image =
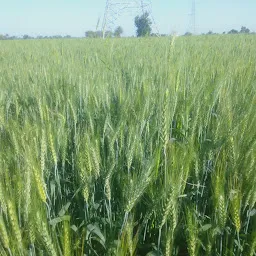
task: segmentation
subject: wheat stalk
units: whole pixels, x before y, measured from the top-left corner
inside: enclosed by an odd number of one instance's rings
[[[5,249],[9,249],[9,238],[6,228],[4,221],[2,216],[0,214],[0,237],[2,242]]]
[[[40,233],[40,237],[41,237],[47,250],[49,254],[53,256],[57,256],[57,254],[54,247],[52,240],[50,236],[47,228],[47,224],[43,221],[41,216],[40,215],[38,211],[36,214],[36,222],[37,228]]]
[[[46,193],[46,186],[44,182],[43,178],[40,171],[38,169],[34,167],[33,170],[33,172],[37,188],[38,192],[39,195],[41,200],[42,200],[42,202],[46,203],[47,196]]]
[[[63,241],[64,245],[64,251],[63,255],[66,256],[71,256],[71,251],[70,234],[70,225],[68,220],[65,220],[63,226],[64,237]]]
[[[17,215],[15,207],[13,203],[9,198],[7,201],[7,206],[9,215],[10,223],[11,224],[14,235],[20,249],[22,246],[22,236],[18,221]]]

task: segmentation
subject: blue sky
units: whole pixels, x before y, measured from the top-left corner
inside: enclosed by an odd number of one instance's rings
[[[58,34],[62,35],[83,36],[86,30],[95,30],[98,19],[103,19],[105,4],[105,0],[0,0],[0,34],[7,34],[20,36],[26,34],[35,36],[40,35],[54,35]],[[220,32],[227,31],[233,28],[240,29],[242,25],[247,27],[256,32],[256,0],[196,0],[196,29],[197,33],[207,32],[211,30],[214,32]],[[169,33],[176,32],[182,34],[189,30],[190,18],[189,14],[191,13],[192,5],[192,0],[152,0],[152,13],[160,33]],[[116,21],[116,25],[121,25],[125,31],[125,35],[130,35],[135,34],[133,18],[130,14],[122,14],[120,18]]]

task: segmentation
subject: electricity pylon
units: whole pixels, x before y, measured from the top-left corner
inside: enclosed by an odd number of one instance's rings
[[[102,23],[102,35],[104,39],[105,37],[105,33],[107,29],[111,31],[116,24],[117,19],[122,15],[128,13],[135,15],[142,14],[146,12],[149,13],[150,17],[155,25],[154,19],[152,15],[152,7],[151,0],[106,0],[106,2],[104,16]]]

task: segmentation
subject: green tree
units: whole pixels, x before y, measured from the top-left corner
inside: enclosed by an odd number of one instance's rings
[[[136,32],[138,37],[140,37],[147,36],[151,34],[152,29],[151,27],[152,23],[149,17],[149,13],[147,12],[146,12],[140,16],[136,16],[135,19],[135,25],[137,29]]]
[[[250,29],[249,29],[244,26],[242,26],[240,32],[241,33],[245,33],[249,34],[250,33]]]
[[[86,31],[85,33],[85,37],[90,38],[95,38],[96,37],[96,33],[93,31]]]
[[[211,30],[206,34],[209,35],[213,35],[214,34]]]
[[[113,32],[109,30],[108,30],[106,31],[105,32],[105,38],[111,38],[113,36]],[[100,35],[101,38],[102,36],[102,32],[101,31],[99,35]]]
[[[190,32],[187,32],[183,35],[186,36],[191,36],[194,35]]]
[[[233,29],[229,31],[228,34],[238,34],[239,32],[237,30]]]
[[[25,34],[24,36],[23,34],[23,39],[29,39],[30,38],[29,35]]]
[[[123,28],[120,26],[119,26],[115,29],[114,34],[114,36],[117,37],[121,37],[121,34],[123,34]]]
[[[96,36],[94,37],[98,38],[102,38],[103,36],[103,32],[101,30],[97,30],[95,33]],[[109,32],[107,31],[105,31],[105,37],[107,33],[107,36]]]
[[[95,31],[93,31],[89,30],[91,31],[86,31],[85,33],[85,37],[90,38],[102,38],[103,36],[103,32],[99,30]],[[105,31],[105,37],[112,37],[112,33],[113,35],[112,31]]]

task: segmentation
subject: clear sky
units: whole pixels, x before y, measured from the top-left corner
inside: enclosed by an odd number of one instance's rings
[[[41,35],[61,35],[84,36],[85,30],[95,30],[99,18],[103,20],[105,5],[106,0],[0,0],[0,34],[6,34],[20,36],[26,34],[34,36]],[[232,28],[240,30],[241,26],[246,26],[252,31],[256,31],[256,0],[196,0],[196,29],[197,33],[201,33],[210,31],[217,32],[229,31]],[[189,30],[191,17],[190,15],[192,8],[192,0],[152,0],[152,13],[160,33],[169,33],[176,32],[182,34]],[[124,28],[125,35],[130,35],[135,34],[134,19],[136,12],[131,15],[122,14],[120,18],[116,21],[116,25],[120,25]]]

